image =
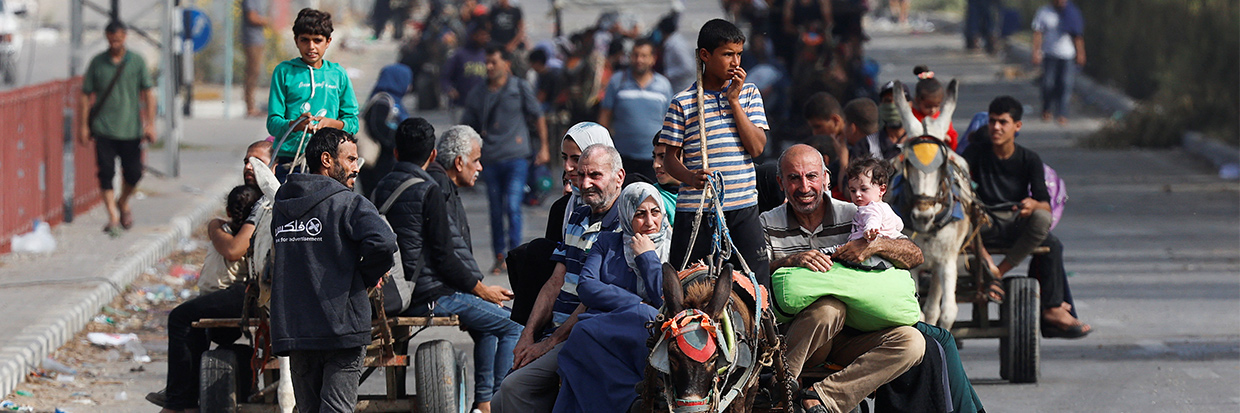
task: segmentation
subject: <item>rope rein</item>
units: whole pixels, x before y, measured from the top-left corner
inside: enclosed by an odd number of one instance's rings
[[[275,143],[273,147],[273,153],[278,153],[280,148],[300,124],[307,122],[309,118],[303,117],[299,117],[297,121],[291,125],[281,137]],[[290,172],[301,163],[304,167],[306,160],[304,156],[306,132],[303,130],[301,133],[300,143],[297,150],[294,154],[294,159],[290,166]],[[270,168],[274,172],[278,164],[272,161]]]

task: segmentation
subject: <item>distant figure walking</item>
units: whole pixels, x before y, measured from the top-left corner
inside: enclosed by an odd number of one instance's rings
[[[1067,124],[1068,107],[1078,66],[1085,66],[1086,59],[1083,36],[1084,26],[1083,17],[1079,8],[1069,0],[1051,0],[1050,4],[1042,6],[1037,12],[1033,20],[1033,51],[1032,64],[1043,66],[1042,93],[1042,119],[1047,122],[1054,116],[1059,124]]]
[[[83,77],[80,113],[86,113],[80,125],[79,138],[84,145],[94,140],[99,181],[109,221],[102,230],[114,238],[133,226],[134,220],[129,203],[143,174],[142,141],[153,143],[157,139],[154,126],[156,103],[152,90],[153,84],[144,60],[139,54],[129,52],[125,45],[127,30],[124,23],[113,21],[104,28],[109,49],[92,58]],[[115,161],[120,157],[123,181],[120,195],[116,196],[113,185],[115,174]]]

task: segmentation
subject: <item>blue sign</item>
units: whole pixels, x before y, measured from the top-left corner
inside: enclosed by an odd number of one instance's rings
[[[183,30],[183,36],[187,39],[191,40],[194,52],[198,52],[208,44],[212,33],[210,19],[204,11],[193,7],[184,9],[183,14],[184,29]]]

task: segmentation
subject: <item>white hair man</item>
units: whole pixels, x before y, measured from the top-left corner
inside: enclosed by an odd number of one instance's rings
[[[481,163],[481,152],[482,140],[479,134],[467,125],[457,125],[445,130],[440,136],[435,146],[437,154],[435,161],[428,165],[427,172],[437,181],[448,205],[448,214],[467,244],[472,252],[472,243],[468,220],[466,213],[458,193],[458,187],[474,187],[483,167]]]
[[[502,383],[494,398],[492,408],[496,413],[513,412],[542,412],[551,411],[560,387],[557,356],[577,320],[577,315],[585,310],[578,297],[576,287],[587,252],[601,233],[616,231],[620,226],[618,208],[613,208],[620,195],[625,173],[620,153],[613,147],[605,144],[592,144],[583,151],[578,165],[581,205],[570,213],[569,223],[564,230],[564,241],[554,253],[553,260],[557,261],[553,274],[541,289],[515,349],[514,369]],[[549,337],[541,337],[550,329]]]

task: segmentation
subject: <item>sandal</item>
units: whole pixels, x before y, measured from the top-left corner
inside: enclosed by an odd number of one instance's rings
[[[1000,304],[1004,302],[1006,295],[1002,285],[1002,278],[992,270],[989,266],[983,265],[982,268],[984,280],[978,286],[978,294],[980,298]]]
[[[996,279],[991,279],[981,285],[978,294],[983,298],[991,302],[994,302],[998,304],[1002,304],[1006,297],[1005,292],[1002,287],[1001,281]]]
[[[491,275],[499,275],[507,269],[506,260],[502,255],[498,256],[494,265],[491,270]]]
[[[108,235],[112,238],[117,238],[121,236],[123,232],[123,230],[119,224],[113,224],[109,223],[103,227],[103,232]]]
[[[1091,328],[1088,330],[1084,330],[1085,324],[1077,321],[1077,323],[1065,329],[1043,322],[1041,329],[1041,335],[1045,338],[1056,338],[1075,339],[1082,338],[1090,334],[1094,330]]]
[[[120,224],[123,229],[128,230],[134,225],[134,221],[132,211],[122,211],[120,219]]]

